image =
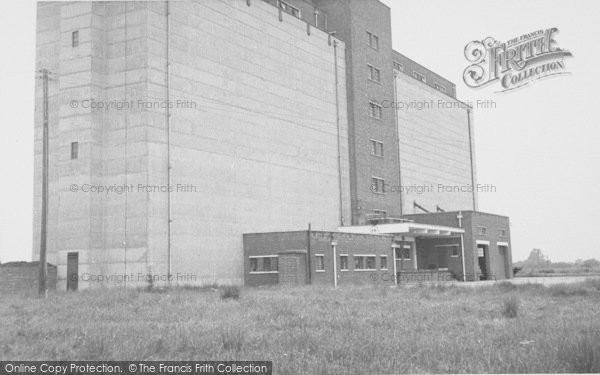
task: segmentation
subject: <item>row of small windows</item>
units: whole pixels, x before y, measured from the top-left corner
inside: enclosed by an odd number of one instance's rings
[[[274,273],[278,272],[278,256],[263,256],[261,257],[250,257],[250,273]]]
[[[478,229],[478,234],[482,236],[486,236],[488,233],[487,227],[483,226],[479,226]],[[503,228],[502,228],[498,230],[498,236],[501,237],[506,237],[507,235],[507,229]]]
[[[376,263],[377,255],[353,255],[354,270],[376,270]],[[345,254],[340,254],[339,259],[340,271],[349,271],[349,255]],[[317,254],[315,267],[316,271],[320,272],[324,272],[325,268],[324,255],[320,254]],[[379,255],[379,268],[382,270],[387,270],[387,255]]]
[[[365,270],[377,270],[377,259],[379,256],[379,270],[388,270],[388,255],[352,255],[353,269],[358,271]],[[258,256],[250,257],[250,273],[278,273],[278,256],[268,256]],[[395,248],[395,255],[397,260],[411,260],[411,247]],[[325,254],[315,254],[315,270],[318,272],[326,272]],[[339,254],[339,266],[341,271],[346,271],[350,270],[349,265],[349,254]],[[438,247],[449,247],[450,256],[455,257],[459,256],[459,245],[441,245]]]
[[[300,9],[299,9],[284,1],[280,0],[278,0],[280,8],[290,14],[298,18],[301,18],[301,13]]]
[[[413,77],[419,81],[426,83],[427,81],[426,77],[422,74],[415,71],[413,71]],[[435,89],[444,93],[448,92],[447,91],[446,87],[442,85],[435,81],[434,85]],[[394,61],[393,62],[393,68],[396,70],[404,72],[404,67],[400,62]]]

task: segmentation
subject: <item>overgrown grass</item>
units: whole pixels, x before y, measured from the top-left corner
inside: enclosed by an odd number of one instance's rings
[[[1,296],[0,301],[0,359],[93,360],[272,360],[277,374],[467,372],[471,373],[600,372],[600,281],[589,281],[579,284],[550,286],[499,284],[490,287],[472,288],[433,285],[409,288],[357,287],[243,288],[236,298],[222,298],[225,289],[219,287],[170,289],[150,293],[144,290],[99,290],[50,294],[48,301],[32,296]]]

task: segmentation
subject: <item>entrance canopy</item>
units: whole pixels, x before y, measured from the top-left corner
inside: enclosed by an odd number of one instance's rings
[[[412,237],[450,237],[459,236],[465,232],[464,229],[451,227],[410,222],[403,222],[399,223],[385,223],[370,225],[338,227],[338,232],[362,234],[383,234],[404,235]]]

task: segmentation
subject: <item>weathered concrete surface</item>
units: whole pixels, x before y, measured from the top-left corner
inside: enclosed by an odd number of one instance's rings
[[[79,274],[132,275],[134,280],[148,272],[164,277],[167,273],[167,192],[142,190],[138,186],[167,187],[167,115],[165,105],[170,100],[170,135],[171,183],[176,191],[171,194],[171,274],[187,275],[186,282],[205,283],[243,283],[242,233],[305,228],[310,221],[315,229],[334,230],[339,224],[341,191],[344,216],[350,217],[350,206],[344,44],[338,41],[338,65],[339,140],[336,116],[335,58],[326,33],[314,28],[308,36],[305,23],[285,13],[280,23],[277,9],[265,2],[225,1],[171,2],[168,29],[165,2],[107,2],[39,3],[38,14],[37,69],[46,68],[55,74],[50,86],[50,177],[48,261],[58,265],[58,290],[65,288],[67,252],[79,252]],[[41,82],[36,83],[34,226],[33,259],[38,259],[41,199]],[[126,188],[122,192],[95,193],[80,191],[83,185]],[[124,108],[89,108],[90,102],[130,103]],[[70,158],[71,142],[79,142],[79,157],[75,161]],[[79,47],[71,46],[71,37],[74,30],[79,30]],[[166,84],[167,35],[169,48],[169,91]],[[81,288],[113,285],[79,282]]]

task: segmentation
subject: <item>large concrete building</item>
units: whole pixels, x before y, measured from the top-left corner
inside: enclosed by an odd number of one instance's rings
[[[126,282],[136,285],[145,284],[149,274],[160,283],[169,278],[176,283],[242,283],[245,276],[244,233],[296,231],[310,224],[314,230],[355,232],[379,219],[382,223],[416,221],[402,215],[439,211],[477,211],[476,188],[448,193],[438,188],[476,186],[472,109],[456,99],[455,85],[392,49],[390,10],[377,0],[204,0],[155,2],[39,2],[37,18],[37,69],[49,69],[49,156],[48,261],[58,266],[58,288],[109,286]],[[42,82],[36,85],[35,144],[34,259],[39,258],[42,160]],[[438,102],[427,110],[407,111],[399,102]],[[411,186],[431,186],[415,195]]]

